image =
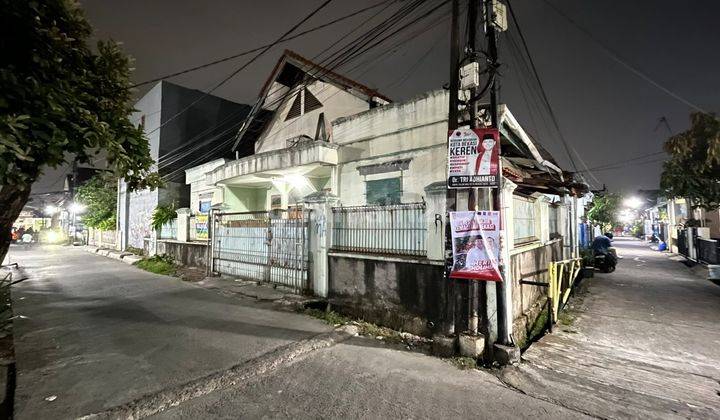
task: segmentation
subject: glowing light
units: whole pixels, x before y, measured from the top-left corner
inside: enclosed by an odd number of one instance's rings
[[[643,203],[643,202],[640,198],[636,197],[631,197],[624,200],[624,204],[625,206],[630,208],[635,209],[639,208]]]
[[[54,230],[51,230],[46,232],[46,241],[49,243],[56,243],[60,241],[62,239],[62,235]]]
[[[85,206],[79,203],[72,203],[69,208],[70,208],[70,211],[76,214],[79,214],[83,212],[86,208]]]
[[[55,214],[58,210],[58,208],[52,205],[47,205],[44,210],[45,214],[50,215],[51,215]]]

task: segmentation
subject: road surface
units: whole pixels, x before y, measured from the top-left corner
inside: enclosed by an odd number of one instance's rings
[[[13,249],[9,259],[20,262],[30,279],[13,287],[13,302],[16,316],[15,335],[18,376],[15,410],[16,419],[38,419],[73,418],[122,406],[133,400],[154,401],[150,396],[175,390],[180,385],[270,355],[292,343],[328,332],[331,327],[313,318],[289,312],[249,299],[231,297],[172,278],[148,273],[115,260],[67,247],[48,247],[29,250]],[[577,419],[585,417],[576,411],[518,393],[502,384],[493,374],[480,370],[462,371],[444,360],[387,346],[374,338],[357,337],[285,362],[256,377],[189,400],[155,416],[165,418],[188,418],[289,417],[298,418],[393,417],[438,418],[444,417]]]

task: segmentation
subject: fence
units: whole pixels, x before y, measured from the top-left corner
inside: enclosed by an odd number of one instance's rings
[[[713,239],[699,238],[698,236],[697,241],[697,256],[698,260],[707,264],[720,264],[720,261],[718,249],[718,241]]]
[[[332,249],[339,251],[423,256],[427,255],[426,236],[427,228],[425,214],[425,203],[411,203],[398,205],[378,206],[332,207],[333,220],[332,231]]]
[[[92,228],[88,228],[88,244],[99,247],[110,248],[115,248],[117,236],[115,230],[106,231],[98,229]]]
[[[309,290],[308,269],[309,264],[308,241],[308,211],[289,211],[281,211],[233,213],[214,213],[212,232],[212,271],[248,279],[263,281],[289,286],[297,291]]]
[[[172,220],[162,225],[160,233],[160,239],[177,239],[177,219],[172,219]]]
[[[687,257],[689,257],[689,250],[687,238],[687,230],[683,229],[677,229],[677,241],[678,253]]]

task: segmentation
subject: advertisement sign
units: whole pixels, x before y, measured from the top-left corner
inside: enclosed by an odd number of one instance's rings
[[[195,221],[196,239],[201,240],[206,240],[209,238],[208,231],[208,214],[200,214],[196,216]]]
[[[498,130],[485,128],[475,129],[466,128],[449,131],[448,156],[448,175],[447,182],[448,188],[498,187],[500,179],[499,169],[500,139]]]
[[[502,281],[499,266],[500,244],[500,211],[461,211],[459,212],[450,212],[450,220],[452,232],[453,260],[453,266],[449,277],[456,278],[471,279],[487,281]]]

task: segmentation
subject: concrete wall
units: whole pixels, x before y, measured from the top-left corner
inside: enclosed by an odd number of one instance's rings
[[[362,99],[330,83],[317,80],[307,85],[308,90],[322,103],[322,107],[290,120],[286,121],[287,114],[296,96],[297,89],[287,96],[285,100],[279,107],[267,129],[256,143],[256,153],[286,148],[288,140],[302,135],[315,138],[319,114],[324,113],[327,129],[335,118],[356,114],[369,109],[370,105]],[[271,91],[276,87],[277,83],[271,87]]]
[[[178,208],[191,206],[191,187],[185,183],[185,168],[230,154],[230,146],[215,147],[232,136],[233,132],[222,133],[234,122],[241,121],[249,111],[249,106],[232,102],[210,95],[205,97],[190,109],[185,109],[204,93],[164,81],[157,84],[136,103],[132,120],[139,124],[144,116],[145,132],[149,142],[151,156],[156,163],[153,169],[165,177],[167,183],[164,187],[154,191],[145,190],[127,194],[125,184],[121,183],[118,194],[118,227],[121,233],[122,246],[143,247],[142,238],[152,234],[150,223],[151,214],[157,206],[174,204]],[[203,146],[197,150],[191,149],[196,142],[204,142]],[[251,148],[240,151],[241,157],[252,152]]]
[[[563,260],[563,240],[554,240],[545,245],[511,255],[510,270],[513,270],[510,277],[512,284],[512,301],[513,308],[512,312],[514,316],[513,334],[516,341],[523,342],[527,337],[528,332],[531,328],[547,296],[547,287],[520,284],[520,280],[528,280],[544,282],[548,282],[548,264],[552,261]]]
[[[158,240],[157,245],[157,254],[161,255],[164,254],[172,256],[177,263],[182,265],[194,267],[207,267],[209,255],[209,247],[207,244],[194,242],[183,242],[164,240]]]
[[[409,261],[342,256],[342,254],[330,254],[329,259],[329,282],[328,299],[332,306],[347,314],[396,329],[426,336],[432,335],[435,326],[442,325],[445,321],[444,312],[448,306],[449,292],[447,285],[443,280],[443,267],[439,265],[427,264]]]

